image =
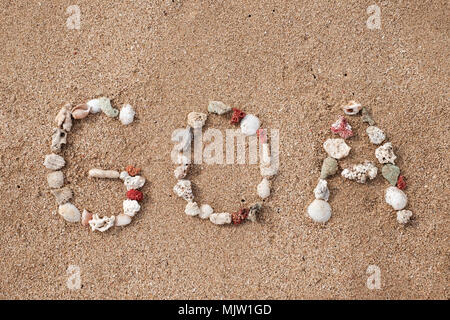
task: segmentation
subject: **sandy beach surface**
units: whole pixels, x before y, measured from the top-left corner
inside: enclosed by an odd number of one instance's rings
[[[381,29],[367,29],[368,9],[373,1],[229,1],[39,1],[2,1],[0,8],[0,267],[0,299],[410,299],[449,299],[449,91],[449,10],[447,1],[377,1],[381,14]],[[173,194],[172,131],[185,126],[190,111],[205,111],[209,100],[218,100],[259,116],[264,127],[280,130],[280,170],[272,185],[272,195],[266,200],[261,222],[222,227],[183,214],[185,202]],[[367,106],[394,146],[398,165],[407,179],[408,206],[415,218],[407,228],[396,223],[395,213],[384,201],[384,191],[388,185],[381,175],[364,186],[337,176],[329,179],[333,216],[325,226],[313,223],[306,215],[324,156],[323,141],[332,136],[328,128],[341,113],[340,106],[352,98]],[[125,193],[121,182],[87,179],[87,171],[94,167],[119,170],[130,163],[140,167],[147,180],[143,208],[128,227],[96,234],[78,224],[69,224],[56,214],[57,207],[46,183],[47,169],[41,164],[49,150],[54,119],[63,102],[77,104],[102,95],[109,97],[117,108],[128,102],[137,110],[136,121],[128,127],[99,114],[75,122],[64,151],[66,184],[74,191],[74,205],[102,215],[120,214]],[[215,210],[230,212],[256,201],[256,187],[260,180],[258,165],[204,165],[195,165],[192,176],[197,202],[210,204]],[[349,117],[356,134],[348,143],[353,150],[340,164],[341,168],[366,160],[377,161],[360,118]],[[81,11],[80,29],[67,28],[68,6],[78,5]],[[381,289],[370,290],[366,285],[371,264],[380,269]],[[71,264],[80,268],[81,289],[71,290],[67,285]],[[206,127],[224,130],[232,125],[217,116],[209,119]]]

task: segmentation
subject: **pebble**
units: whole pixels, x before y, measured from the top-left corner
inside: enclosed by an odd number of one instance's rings
[[[307,210],[309,217],[314,221],[320,223],[325,223],[330,219],[332,211],[331,208],[327,201],[315,199],[308,207]]]
[[[195,216],[200,214],[200,208],[199,208],[197,203],[195,202],[188,202],[186,205],[185,209],[185,213],[190,216]]]
[[[326,157],[328,158],[325,158],[322,165],[320,177],[321,179],[325,179],[330,176],[334,175],[337,171],[338,169],[338,165],[337,160],[331,157]]]
[[[394,186],[397,184],[398,178],[400,174],[400,168],[394,165],[390,164],[385,164],[382,169],[382,174],[385,179],[392,185]]]
[[[124,214],[125,214],[131,217],[134,217],[136,213],[137,213],[140,211],[141,207],[138,202],[139,201],[133,200],[128,199],[123,201],[123,208]]]
[[[120,111],[112,107],[112,106],[109,98],[103,97],[104,98],[99,98],[99,100],[98,104],[100,107],[101,111],[107,115],[109,117],[113,118],[118,116]]]
[[[260,126],[260,121],[256,116],[249,114],[242,119],[242,120],[240,124],[241,129],[241,133],[247,136],[251,136],[255,135]]]
[[[104,105],[107,106],[109,105],[110,107],[110,101],[108,98],[104,97],[100,98],[90,100],[86,103],[89,107],[90,108],[90,112],[94,114],[97,113],[99,113],[102,109],[103,104]]]
[[[383,131],[379,128],[375,126],[370,126],[366,129],[366,133],[368,134],[369,139],[372,144],[378,145],[382,143],[386,138],[386,137]]]
[[[225,212],[223,213],[212,213],[209,218],[211,222],[218,225],[229,224],[231,223],[232,219],[231,214],[229,213],[225,213]]]
[[[65,162],[64,158],[56,154],[49,154],[51,155],[46,155],[43,165],[47,168],[51,170],[58,170],[64,167],[65,166]]]
[[[125,178],[124,183],[127,189],[127,191],[134,189],[136,190],[142,188],[144,185],[146,181],[144,177],[140,176],[136,176],[134,177],[128,176],[130,177]]]
[[[259,213],[260,213],[262,209],[262,205],[261,203],[257,203],[250,206],[249,212],[247,218],[249,220],[252,222],[256,222],[258,219]]]
[[[226,114],[232,110],[232,108],[224,104],[223,102],[219,101],[210,101],[208,107],[208,112],[213,113],[220,115]]]
[[[67,221],[72,223],[79,222],[81,217],[81,215],[79,211],[73,204],[69,203],[65,203],[65,204],[59,206],[58,211],[59,214]]]
[[[64,188],[56,189],[50,191],[54,196],[58,205],[61,205],[66,203],[72,198],[73,194],[70,188],[68,187],[62,187]]]
[[[191,201],[195,198],[194,197],[191,186],[191,182],[188,180],[178,180],[177,184],[174,186],[173,190],[175,194],[179,197],[180,197],[189,202],[193,202]]]
[[[263,179],[257,187],[257,192],[258,196],[262,199],[266,199],[270,194],[270,183],[268,179],[267,178],[263,178]]]
[[[131,223],[131,219],[132,220],[130,216],[125,214],[120,214],[115,217],[115,225],[118,226],[125,226]]]
[[[114,225],[115,220],[115,216],[114,215],[110,217],[106,217],[99,218],[98,214],[94,214],[92,218],[89,222],[92,231],[96,230],[101,232],[105,232],[106,231]]]
[[[375,121],[371,118],[370,114],[367,108],[363,107],[361,112],[362,114],[362,121],[369,124],[370,126],[374,126],[375,125]]]
[[[353,180],[359,183],[365,183],[368,177],[371,180],[375,178],[377,176],[378,170],[374,163],[369,161],[366,161],[362,164],[358,164],[349,169],[344,169],[341,174],[343,177],[348,179]]]
[[[119,119],[120,121],[123,125],[127,125],[131,124],[134,120],[135,114],[135,112],[131,105],[127,104],[125,104],[120,111]]]
[[[328,201],[330,193],[328,188],[327,185],[327,181],[322,179],[320,179],[314,191],[315,198],[319,200],[323,200]]]
[[[81,222],[82,226],[88,226],[89,224],[89,222],[92,218],[93,214],[85,209],[84,209],[82,214],[81,217]]]
[[[71,131],[72,125],[72,118],[70,112],[71,105],[70,103],[66,103],[60,110],[55,119],[58,128],[61,128],[67,132]]]
[[[328,155],[333,158],[337,159],[341,159],[346,157],[349,153],[351,149],[345,142],[344,139],[328,139],[324,142],[323,146]]]
[[[57,153],[61,151],[63,144],[64,146],[67,142],[67,132],[59,128],[56,128],[53,130],[51,148],[52,152],[57,152]]]
[[[116,179],[120,177],[120,173],[118,171],[112,170],[93,169],[90,169],[88,175],[92,178],[103,178]]]
[[[407,224],[410,220],[412,216],[412,211],[408,210],[400,210],[402,211],[397,211],[397,219],[398,223],[403,224]]]
[[[353,133],[352,128],[345,118],[346,117],[340,116],[338,120],[334,123],[331,125],[330,130],[334,133],[345,139],[346,139],[353,136]]]
[[[396,156],[393,151],[393,149],[392,144],[389,142],[379,147],[375,150],[375,155],[379,162],[383,164],[384,164],[388,163],[395,164]]]
[[[47,175],[47,180],[49,187],[53,189],[57,189],[62,187],[64,183],[64,176],[63,172],[59,171],[54,171],[56,172],[52,172]]]
[[[349,101],[347,105],[342,106],[342,108],[345,114],[350,115],[354,115],[358,114],[361,109],[362,109],[362,105],[361,104],[354,101]]]
[[[210,205],[206,204],[202,204],[200,208],[200,213],[198,214],[201,219],[205,219],[209,218],[212,213],[213,213],[213,209]]]
[[[386,203],[392,206],[394,210],[401,210],[405,208],[407,204],[407,197],[405,193],[401,190],[395,187],[391,186],[386,189],[385,198]]]
[[[86,104],[80,104],[71,109],[72,117],[77,120],[82,119],[88,116],[90,112],[90,109],[88,105]]]
[[[207,114],[202,113],[198,112],[192,112],[188,114],[188,116],[187,121],[189,126],[195,129],[201,129],[204,125],[207,119]]]
[[[176,179],[182,179],[186,177],[188,169],[188,165],[181,165],[177,167],[176,168],[174,171],[174,175]]]

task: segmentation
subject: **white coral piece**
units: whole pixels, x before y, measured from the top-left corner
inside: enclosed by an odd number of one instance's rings
[[[378,145],[382,143],[385,139],[386,137],[383,131],[379,128],[375,126],[369,126],[366,130],[366,132],[369,138],[370,142],[376,145]]]
[[[125,104],[120,111],[119,118],[119,119],[123,125],[128,125],[132,123],[134,119],[135,113],[135,112],[131,105],[127,104]]]
[[[143,187],[145,183],[145,178],[141,176],[137,176],[133,177],[129,176],[130,177],[126,177],[124,181],[124,185],[126,186],[127,190],[128,191],[132,189],[136,189],[135,190],[139,189]]]
[[[133,217],[141,208],[141,207],[138,202],[139,201],[134,200],[130,200],[128,199],[123,201],[123,208],[124,214],[129,215],[127,216]]]
[[[231,214],[229,213],[212,213],[209,218],[211,222],[218,225],[229,224],[231,223],[232,219]]]
[[[375,154],[375,155],[379,162],[383,164],[388,163],[395,164],[396,156],[393,151],[393,147],[391,143],[389,142],[381,146],[376,149]]]
[[[344,169],[341,174],[343,177],[348,179],[353,180],[359,183],[366,183],[368,177],[370,180],[374,179],[377,175],[378,170],[377,167],[372,163],[374,162],[366,161],[362,164],[358,164],[349,169]]]
[[[194,197],[191,186],[191,182],[188,180],[178,180],[177,184],[174,186],[173,190],[174,192],[177,196],[182,198],[187,201],[191,202],[194,198]]]
[[[94,214],[89,222],[92,231],[98,230],[96,231],[104,232],[106,231],[114,225],[115,220],[115,216],[99,218],[98,214]]]
[[[315,189],[314,190],[314,194],[316,199],[328,201],[330,193],[329,194],[329,190],[327,186],[327,181],[323,179],[320,179]]]
[[[349,153],[351,149],[345,142],[344,139],[338,138],[340,139],[327,139],[324,143],[323,145],[324,149],[330,157],[332,157],[336,159],[341,159],[346,157]]]

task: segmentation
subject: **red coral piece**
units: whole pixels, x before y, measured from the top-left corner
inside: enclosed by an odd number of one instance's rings
[[[337,134],[343,138],[346,139],[353,136],[353,132],[351,127],[344,116],[340,116],[338,120],[333,124],[332,124],[331,128],[330,128],[333,133]]]
[[[135,166],[130,165],[125,168],[127,169],[125,169],[130,176],[136,176],[140,171],[140,169],[138,168],[133,167]]]
[[[233,112],[233,114],[230,122],[236,124],[240,122],[246,115],[244,112],[238,109],[234,108],[232,108]]]
[[[126,195],[128,199],[133,200],[141,201],[143,198],[143,193],[141,191],[133,189],[127,191]]]
[[[262,144],[267,143],[268,140],[267,135],[267,129],[258,129],[257,132],[257,136],[259,140],[260,143]]]
[[[249,209],[245,208],[243,208],[236,212],[232,213],[232,223],[236,225],[239,224],[241,224],[247,217],[249,213]]]
[[[406,188],[406,184],[405,177],[401,175],[398,178],[397,184],[397,188],[401,190],[407,189]]]

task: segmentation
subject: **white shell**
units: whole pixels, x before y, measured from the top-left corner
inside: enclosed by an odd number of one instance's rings
[[[213,213],[213,208],[209,205],[207,204],[203,204],[202,206],[201,204],[199,216],[201,219],[205,219],[209,218],[212,213]]]
[[[336,159],[341,159],[346,157],[349,153],[351,149],[345,142],[344,139],[339,138],[337,139],[328,139],[324,142],[323,146],[328,155]]]
[[[125,226],[131,223],[131,219],[132,220],[130,216],[125,214],[119,214],[115,219],[115,225],[118,226]]]
[[[233,109],[222,102],[220,101],[210,101],[208,107],[208,111],[215,114],[222,115],[231,111]]]
[[[72,223],[79,222],[81,217],[81,215],[79,211],[73,204],[69,203],[65,203],[65,204],[59,206],[58,211],[59,214],[67,221]]]
[[[185,209],[185,213],[190,216],[195,216],[199,214],[200,214],[200,210],[196,202],[188,202],[186,205]]]
[[[366,130],[366,132],[368,135],[370,142],[376,145],[378,145],[382,143],[385,139],[386,137],[383,131],[379,128],[375,126],[369,126]]]
[[[240,125],[241,129],[241,133],[247,136],[251,136],[255,135],[260,126],[260,120],[255,116],[251,114],[248,114],[241,120]]]
[[[389,142],[379,147],[375,150],[375,155],[379,162],[383,164],[388,163],[395,164],[396,156],[393,151],[393,149],[392,144]]]
[[[92,218],[93,214],[85,209],[84,208],[81,218],[81,224],[84,226],[88,226],[89,224],[89,222]]]
[[[54,171],[56,172],[52,172],[47,175],[47,179],[49,187],[53,189],[61,188],[63,186],[64,182],[64,174],[60,171]]]
[[[144,177],[140,176],[136,176],[132,177],[130,176],[126,178],[125,177],[124,184],[128,190],[126,191],[133,189],[137,190],[144,186],[145,182],[146,181]]]
[[[112,170],[93,169],[90,169],[88,175],[92,178],[105,178],[116,179],[120,177],[120,175],[118,171]]]
[[[123,208],[124,214],[125,214],[131,217],[135,216],[135,215],[141,208],[141,207],[138,202],[139,201],[134,200],[130,200],[128,199],[123,201]]]
[[[262,199],[269,197],[270,193],[270,183],[268,179],[264,178],[263,179],[257,187],[257,192],[258,196]]]
[[[115,216],[99,218],[98,214],[94,214],[92,218],[89,222],[92,231],[96,230],[101,232],[105,232],[106,231],[114,225],[115,220]]]
[[[187,121],[189,126],[195,129],[198,129],[203,127],[205,123],[207,118],[207,114],[202,113],[198,112],[192,112],[188,114],[188,119]]]
[[[407,197],[405,193],[401,190],[396,187],[391,186],[386,189],[385,198],[386,203],[392,206],[394,210],[401,210],[405,208],[407,204]]]
[[[343,106],[342,108],[345,114],[350,115],[356,115],[362,109],[362,105],[361,104],[354,101],[349,101],[348,104]]]
[[[332,211],[330,206],[327,201],[315,199],[309,206],[308,205],[307,211],[310,218],[314,221],[320,223],[324,223],[328,221],[330,219]]]
[[[229,224],[231,223],[232,219],[231,214],[229,213],[212,213],[209,218],[211,222],[218,225]]]
[[[180,197],[189,202],[193,202],[194,196],[192,192],[191,183],[189,180],[178,180],[177,184],[174,186],[173,190],[175,194],[179,197]]]
[[[63,187],[63,188],[51,190],[51,192],[54,196],[56,200],[56,202],[60,205],[64,204],[70,200],[72,198],[73,194],[70,188],[66,187]]]
[[[327,186],[327,181],[323,179],[320,179],[315,189],[314,190],[314,194],[316,199],[328,201],[329,197],[329,190]]]
[[[403,224],[407,224],[410,220],[412,216],[412,212],[409,210],[402,210],[397,212],[397,219],[398,223]]]
[[[108,98],[104,97],[101,98],[89,100],[86,104],[90,107],[90,112],[93,113],[99,113],[101,110],[102,106],[106,106],[110,105],[110,101]]]
[[[343,177],[348,179],[353,180],[359,183],[366,183],[368,177],[370,180],[374,179],[377,175],[378,170],[374,163],[369,161],[366,161],[362,164],[358,164],[349,169],[345,169],[340,173]]]
[[[125,104],[120,111],[119,119],[123,125],[128,125],[132,123],[134,119],[135,113],[135,112],[131,105],[127,104]]]
[[[46,155],[43,165],[47,168],[53,170],[58,170],[64,167],[65,166],[65,162],[64,158],[58,155],[54,154],[49,154],[51,155]]]

